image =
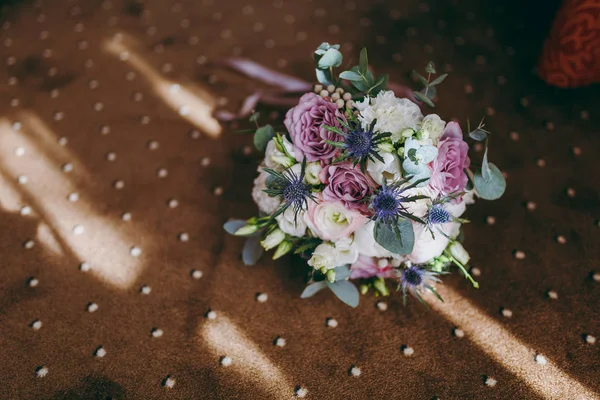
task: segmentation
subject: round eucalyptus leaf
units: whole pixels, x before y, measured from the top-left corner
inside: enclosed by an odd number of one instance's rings
[[[480,197],[486,200],[496,200],[502,196],[506,188],[506,182],[500,170],[493,164],[489,162],[489,172],[486,180],[484,178],[480,170],[476,171],[473,178],[473,184],[479,196]]]
[[[265,151],[268,143],[271,140],[275,137],[275,132],[274,128],[270,125],[266,125],[257,129],[254,136],[254,144],[256,148],[260,151]]]

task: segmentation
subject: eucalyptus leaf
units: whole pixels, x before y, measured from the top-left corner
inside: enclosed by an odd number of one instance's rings
[[[502,196],[506,188],[506,182],[500,170],[493,163],[489,163],[490,173],[487,180],[484,178],[481,171],[476,171],[473,178],[473,184],[479,196],[480,197],[486,200],[496,200]]]
[[[420,92],[413,92],[414,96],[419,100],[425,103],[431,107],[435,107],[434,103],[424,94]]]
[[[256,148],[260,151],[265,151],[267,146],[268,142],[275,137],[275,132],[274,128],[270,125],[266,125],[257,129],[254,138],[254,144]]]
[[[252,122],[257,122],[260,116],[260,112],[255,112],[249,117],[249,121]]]
[[[237,230],[238,230],[247,224],[247,222],[243,220],[233,220],[226,222],[223,226],[224,230],[228,233],[232,235],[234,235]]]
[[[413,69],[412,73],[415,78],[424,86],[428,86],[429,84],[428,80],[416,71],[414,70]]]
[[[374,76],[370,70],[367,70],[367,72],[365,74],[366,81],[369,88],[374,86],[375,82]]]
[[[437,85],[441,83],[445,80],[448,75],[449,74],[443,74],[439,76],[430,83],[429,86],[433,86]]]
[[[362,81],[363,79],[363,77],[359,74],[353,71],[345,71],[341,73],[340,72],[339,76],[341,79],[345,79],[351,81]]]
[[[401,219],[396,226],[390,226],[381,222],[376,222],[374,229],[374,237],[377,243],[389,251],[396,254],[410,254],[413,250],[415,238],[412,223],[406,219]]]
[[[256,235],[248,238],[245,243],[243,249],[242,253],[242,257],[244,264],[248,266],[255,265],[258,261],[264,252],[263,248],[260,244],[260,235]]]
[[[367,49],[363,48],[360,53],[359,59],[359,63],[360,71],[364,76],[367,72],[368,70],[368,62]]]
[[[469,137],[477,141],[482,141],[486,139],[488,135],[485,131],[478,129],[474,131],[469,133]]]
[[[491,170],[489,166],[488,158],[487,153],[488,155],[488,150],[487,141],[484,154],[482,162],[482,167],[481,171],[482,177],[486,180],[490,180]]]
[[[436,74],[435,65],[431,60],[427,65],[425,69],[425,70],[427,73]]]
[[[359,292],[355,285],[349,281],[344,280],[331,283],[326,280],[326,284],[341,301],[352,307],[357,307],[359,303]]]
[[[315,71],[318,82],[326,86],[333,85],[334,83],[333,78],[329,69],[322,69],[316,68]]]
[[[310,284],[306,286],[300,297],[303,298],[307,298],[311,297],[327,286],[325,282],[326,281],[319,281]]]
[[[351,271],[349,266],[348,265],[345,265],[334,268],[335,272],[336,273],[335,278],[336,281],[344,280],[350,277]]]
[[[342,55],[339,50],[333,48],[329,48],[320,58],[318,61],[318,68],[323,69],[334,67],[337,67],[341,65],[343,59]]]

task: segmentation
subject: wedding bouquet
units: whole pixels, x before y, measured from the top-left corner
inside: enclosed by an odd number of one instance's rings
[[[465,134],[457,122],[445,122],[436,114],[423,115],[420,105],[434,106],[437,86],[445,79],[446,74],[437,76],[433,63],[428,64],[423,75],[412,72],[424,88],[400,99],[388,88],[388,76],[375,77],[368,64],[366,48],[361,51],[358,64],[335,77],[333,69],[343,64],[339,46],[324,43],[314,52],[318,82],[313,91],[303,94],[297,104],[285,114],[285,131],[277,131],[271,125],[259,126],[257,113],[249,119],[257,125],[254,137],[255,146],[265,153],[251,194],[260,212],[256,218],[228,221],[223,228],[231,234],[248,237],[242,253],[245,265],[255,264],[264,252],[274,249],[273,260],[292,252],[304,257],[311,269],[308,285],[302,294],[304,299],[327,287],[348,306],[357,306],[360,294],[374,291],[376,295],[389,295],[388,282],[395,281],[406,299],[408,292],[423,301],[422,294],[430,291],[441,300],[435,285],[440,282],[439,276],[456,267],[478,288],[477,282],[468,273],[469,254],[461,244],[461,225],[467,221],[461,217],[476,196],[490,201],[499,198],[505,190],[505,181],[499,169],[487,159],[489,135],[482,123]],[[469,137],[486,145],[481,165],[473,170],[468,154],[469,146],[464,140]]]

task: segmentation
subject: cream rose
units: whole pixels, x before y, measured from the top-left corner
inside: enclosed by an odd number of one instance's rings
[[[307,263],[312,267],[319,270],[323,268],[328,269],[332,269],[338,266],[337,263],[335,254],[336,250],[332,244],[328,243],[323,243],[318,245],[313,252],[312,256]]]
[[[266,166],[275,170],[280,171],[296,163],[296,160],[291,159],[285,154],[277,149],[277,147],[275,143],[275,139],[268,142],[265,152],[265,162]],[[288,153],[293,156],[295,151],[294,146],[285,138],[283,138],[283,144],[285,148]]]
[[[260,211],[266,214],[272,214],[276,211],[280,204],[279,198],[275,197],[271,197],[263,191],[266,187],[266,180],[269,174],[262,170],[262,166],[258,168],[259,174],[254,181],[254,186],[252,190],[252,197],[254,201],[257,205]]]
[[[442,120],[437,114],[430,114],[425,116],[421,125],[421,129],[428,136],[423,139],[431,139],[434,145],[437,144],[439,138],[442,134],[446,125],[446,122]]]
[[[286,211],[276,217],[279,227],[283,232],[296,237],[302,237],[306,234],[307,225],[305,221],[305,211],[302,210],[298,212],[297,217],[295,212],[293,208],[289,206]]]
[[[374,228],[375,224],[373,221],[369,221],[354,233],[354,241],[353,245],[359,254],[370,257],[383,258],[388,258],[392,256],[391,253],[376,242],[374,236]]]
[[[350,236],[353,232],[361,227],[368,219],[358,211],[347,209],[341,202],[323,202],[321,198],[317,198],[317,202],[309,201],[309,208],[305,219],[308,226],[314,235],[324,240],[328,240],[335,241]]]
[[[384,152],[380,154],[384,161],[383,163],[379,160],[372,161],[368,160],[366,170],[369,175],[377,184],[382,185],[385,180],[389,182],[397,180],[401,178],[401,172],[399,158],[393,154]]]

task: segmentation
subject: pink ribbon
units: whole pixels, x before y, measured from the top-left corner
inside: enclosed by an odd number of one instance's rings
[[[313,90],[313,85],[303,80],[268,68],[251,60],[242,58],[228,58],[220,61],[218,65],[231,69],[257,81],[273,86],[273,89],[258,89],[245,98],[239,111],[235,113],[225,110],[217,110],[214,115],[218,120],[226,122],[232,121],[249,117],[259,103],[272,106],[290,108],[297,105],[297,96]],[[399,97],[406,97],[416,104],[421,105],[415,98],[412,90],[405,86],[389,82],[388,89],[393,91]]]

